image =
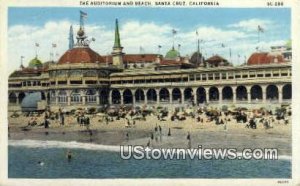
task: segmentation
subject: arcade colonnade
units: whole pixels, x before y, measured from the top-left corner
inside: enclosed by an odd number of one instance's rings
[[[57,105],[68,105],[79,104],[84,105],[88,104],[89,105],[93,104],[95,105],[108,104],[108,90],[106,89],[77,89],[65,90],[61,89],[63,90],[42,91],[20,92],[13,92],[9,94],[9,103],[12,104],[17,104],[15,105],[21,104],[23,100],[26,96],[27,95],[34,92],[40,92],[41,94],[41,100],[45,100],[48,104]]]
[[[281,84],[279,85],[271,84],[269,85],[251,85],[243,86],[245,85],[227,86],[211,86],[189,87],[159,88],[134,88],[120,89],[114,88],[109,91],[109,104],[134,104],[186,104],[217,103],[264,103],[270,102],[273,103],[282,103],[291,100],[292,96],[291,94],[292,90],[291,84]]]
[[[121,105],[128,104],[132,105],[141,104],[190,104],[213,103],[218,103],[222,104],[231,103],[281,103],[292,100],[292,87],[290,83],[285,84],[253,85],[236,85],[214,86],[184,87],[175,87],[169,88],[165,87],[155,88],[131,88],[123,89],[113,88],[95,89],[97,88],[87,89],[53,90],[41,91],[41,98],[51,105],[72,105],[76,104],[87,105],[119,104]],[[29,92],[11,92],[9,95],[9,104],[20,104],[25,97]]]

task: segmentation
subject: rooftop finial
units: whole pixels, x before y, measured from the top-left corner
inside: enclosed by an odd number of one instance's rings
[[[118,19],[116,19],[115,24],[115,35],[114,48],[121,48],[120,38],[119,29],[118,23]]]
[[[80,27],[77,33],[77,42],[76,46],[79,47],[85,46],[84,47],[88,46],[88,43],[85,41],[87,37],[86,36],[84,30],[84,19],[87,18],[87,13],[86,13],[82,11],[80,11]]]

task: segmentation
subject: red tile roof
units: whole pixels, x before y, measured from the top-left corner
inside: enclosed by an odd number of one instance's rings
[[[283,63],[284,61],[284,59],[282,55],[273,55],[269,53],[265,52],[260,52],[262,53],[253,53],[249,58],[247,62],[247,65],[253,65],[266,64],[275,63],[275,59],[277,56],[277,62],[279,63]]]
[[[91,49],[87,47],[88,48],[74,48],[67,51],[62,55],[58,62],[58,64],[73,63],[95,63],[98,61],[99,63],[103,63],[105,62],[103,58],[97,53]]]

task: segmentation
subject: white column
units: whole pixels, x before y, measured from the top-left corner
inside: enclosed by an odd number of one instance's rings
[[[251,87],[246,87],[247,91],[247,97],[248,103],[251,103]]]
[[[172,93],[172,89],[168,89],[169,95],[169,104],[172,104],[173,100]]]
[[[261,86],[262,90],[263,102],[263,103],[267,103],[266,102],[267,95],[265,94],[267,94],[266,87],[267,86]]]
[[[147,90],[145,89],[143,89],[144,95],[144,104],[147,105],[147,100],[148,102],[147,97]]]
[[[19,105],[19,93],[15,93],[16,97],[16,104]]]
[[[160,103],[160,98],[159,89],[155,89],[157,96],[157,105],[161,104]]]
[[[112,105],[112,90],[109,90],[109,105]]]
[[[121,90],[120,89],[121,102],[121,103],[119,104],[124,105],[123,92],[125,91]]]
[[[279,96],[278,100],[280,104],[281,104],[283,100],[282,98],[283,94],[282,96],[282,90],[279,90],[278,94],[279,92]]]
[[[185,102],[184,92],[184,88],[180,88],[181,96],[181,104],[184,104]]]
[[[219,104],[222,104],[223,100],[223,96],[222,91],[223,88],[222,87],[218,87],[219,99]]]
[[[278,96],[278,102],[281,104],[283,100],[282,96],[283,97],[282,91],[283,87],[283,85],[279,85],[277,86],[278,90],[278,94],[279,98]]]
[[[236,88],[238,87],[234,86],[232,87],[233,95],[233,102],[235,105],[236,101]]]
[[[209,88],[205,88],[206,98],[206,102],[209,103],[210,102],[209,95]]]
[[[96,92],[96,104],[99,105],[100,103],[100,93],[98,89]]]
[[[71,105],[71,96],[69,94],[67,97],[67,105]]]
[[[132,103],[134,107],[136,104],[135,91],[137,90],[131,90],[132,94]]]
[[[193,92],[194,104],[197,105],[197,88],[193,88],[193,90],[192,88]]]

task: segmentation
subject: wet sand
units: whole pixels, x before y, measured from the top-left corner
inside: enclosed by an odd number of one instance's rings
[[[66,125],[62,126],[53,120],[51,120],[50,128],[46,129],[41,126],[32,127],[27,131],[23,131],[21,127],[25,127],[30,118],[22,117],[16,118],[9,118],[10,134],[9,139],[18,140],[26,139],[39,140],[72,141],[101,144],[106,145],[141,145],[146,146],[149,140],[152,147],[157,148],[188,148],[188,144],[187,135],[189,131],[191,135],[192,147],[196,148],[200,145],[204,148],[236,148],[240,151],[245,148],[278,148],[280,155],[291,155],[291,124],[286,125],[278,122],[273,123],[273,128],[267,130],[263,128],[262,124],[258,124],[257,129],[251,129],[245,128],[245,124],[237,123],[232,119],[227,124],[227,130],[224,130],[224,125],[216,125],[212,122],[199,123],[194,120],[196,119],[188,118],[184,121],[176,121],[172,122],[168,117],[166,121],[160,121],[154,116],[148,116],[146,121],[136,121],[135,127],[129,128],[125,127],[126,123],[125,119],[116,120],[107,124],[101,120],[99,116],[91,117],[90,129],[92,132],[92,136],[85,127],[77,125],[76,118],[67,116],[65,120]],[[154,127],[160,125],[162,129],[161,135],[154,132]],[[169,128],[171,129],[171,136],[167,136]],[[154,139],[150,140],[151,133],[154,133]],[[38,118],[38,123],[43,119]]]

